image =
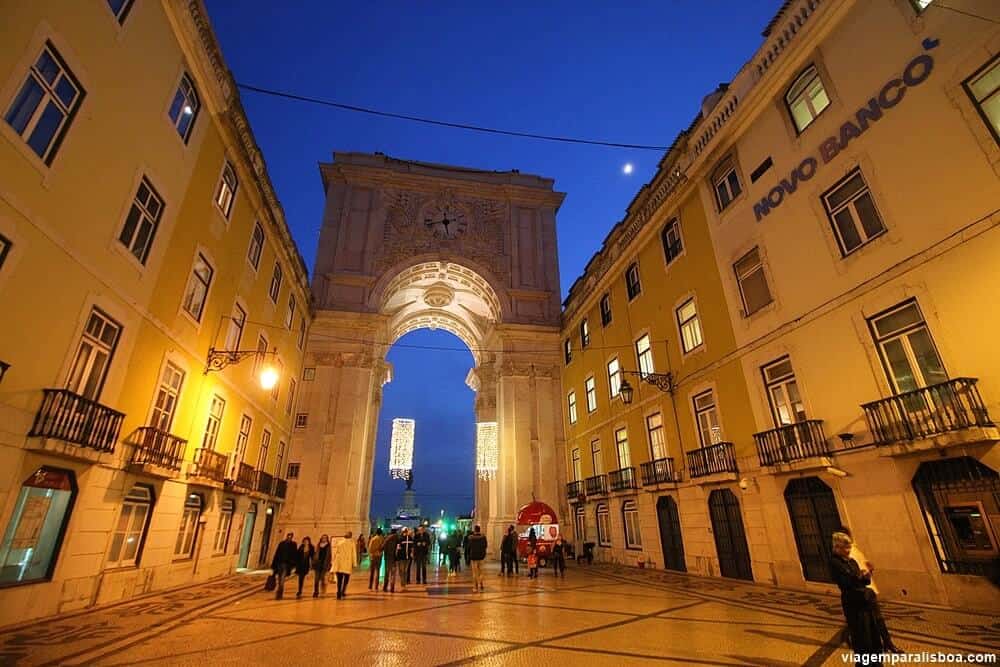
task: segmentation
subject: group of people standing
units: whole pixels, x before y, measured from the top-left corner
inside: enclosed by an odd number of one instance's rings
[[[331,545],[328,535],[324,534],[319,539],[318,544],[314,546],[309,536],[303,537],[301,544],[296,544],[293,533],[289,532],[284,540],[278,544],[272,563],[276,599],[283,599],[285,580],[294,571],[298,578],[297,598],[301,598],[306,577],[312,572],[314,576],[314,584],[313,597],[319,597],[321,593],[325,595],[327,579],[332,570],[336,575],[337,587],[337,600],[346,596],[346,590],[351,573],[358,563],[352,532],[348,531],[335,546]]]
[[[386,536],[380,527],[370,537],[367,546],[370,562],[369,590],[379,591],[382,564],[385,563],[385,575],[381,582],[383,592],[395,592],[396,583],[398,578],[402,590],[406,591],[406,586],[411,583],[411,577],[415,564],[417,584],[426,583],[426,567],[431,545],[430,535],[422,524],[413,532],[409,528],[391,529]]]

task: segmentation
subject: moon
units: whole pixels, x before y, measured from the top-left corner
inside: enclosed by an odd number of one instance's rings
[[[630,175],[633,171],[634,167],[632,163],[627,163],[623,166],[622,171],[625,175]]]

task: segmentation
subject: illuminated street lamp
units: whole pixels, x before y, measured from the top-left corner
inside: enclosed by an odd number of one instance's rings
[[[619,371],[624,375],[633,375],[637,376],[644,382],[654,386],[664,393],[672,393],[674,388],[672,373],[657,373],[623,370]],[[619,397],[624,405],[630,405],[634,397],[634,389],[624,376],[619,386]]]
[[[266,391],[272,390],[281,378],[276,366],[272,363],[264,360],[268,357],[276,358],[277,348],[271,351],[253,350],[219,350],[213,347],[209,349],[206,365],[205,374],[214,371],[219,371],[231,365],[237,364],[248,358],[253,357],[257,359],[260,369],[258,380],[262,389]]]

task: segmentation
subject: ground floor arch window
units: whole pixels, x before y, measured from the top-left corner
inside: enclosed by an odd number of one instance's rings
[[[586,522],[585,511],[582,506],[577,506],[575,513],[575,524],[574,524],[576,533],[575,536],[576,541],[582,544],[587,541],[586,528]]]
[[[627,549],[642,549],[642,543],[638,507],[636,501],[632,500],[627,500],[623,502],[622,507],[625,541],[625,545]]]
[[[186,499],[175,543],[174,556],[178,558],[188,558],[193,557],[199,523],[204,504],[203,496],[197,493],[189,493]]]
[[[71,512],[77,489],[74,473],[70,470],[41,466],[30,475],[22,484],[0,545],[0,584],[26,583],[51,579]]]
[[[148,528],[154,498],[152,488],[136,483],[124,497],[120,513],[112,535],[107,564],[108,568],[137,566],[139,561],[141,550]]]
[[[804,578],[809,581],[833,583],[831,563],[832,551],[831,546],[832,534],[840,529],[842,525],[832,489],[818,477],[810,476],[789,481],[784,492]]]
[[[611,546],[611,541],[610,518],[608,506],[603,503],[597,505],[596,512],[598,543],[602,546]]]
[[[213,553],[218,554],[223,554],[227,549],[231,531],[233,517],[235,510],[235,502],[233,498],[228,498],[223,501],[221,505],[213,543]]]

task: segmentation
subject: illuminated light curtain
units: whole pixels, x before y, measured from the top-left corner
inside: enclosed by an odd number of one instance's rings
[[[393,424],[389,462],[390,475],[395,479],[409,479],[412,469],[415,421],[411,419],[395,418]]]
[[[477,427],[476,469],[479,479],[490,480],[494,478],[498,467],[498,427],[496,422],[479,422]]]

